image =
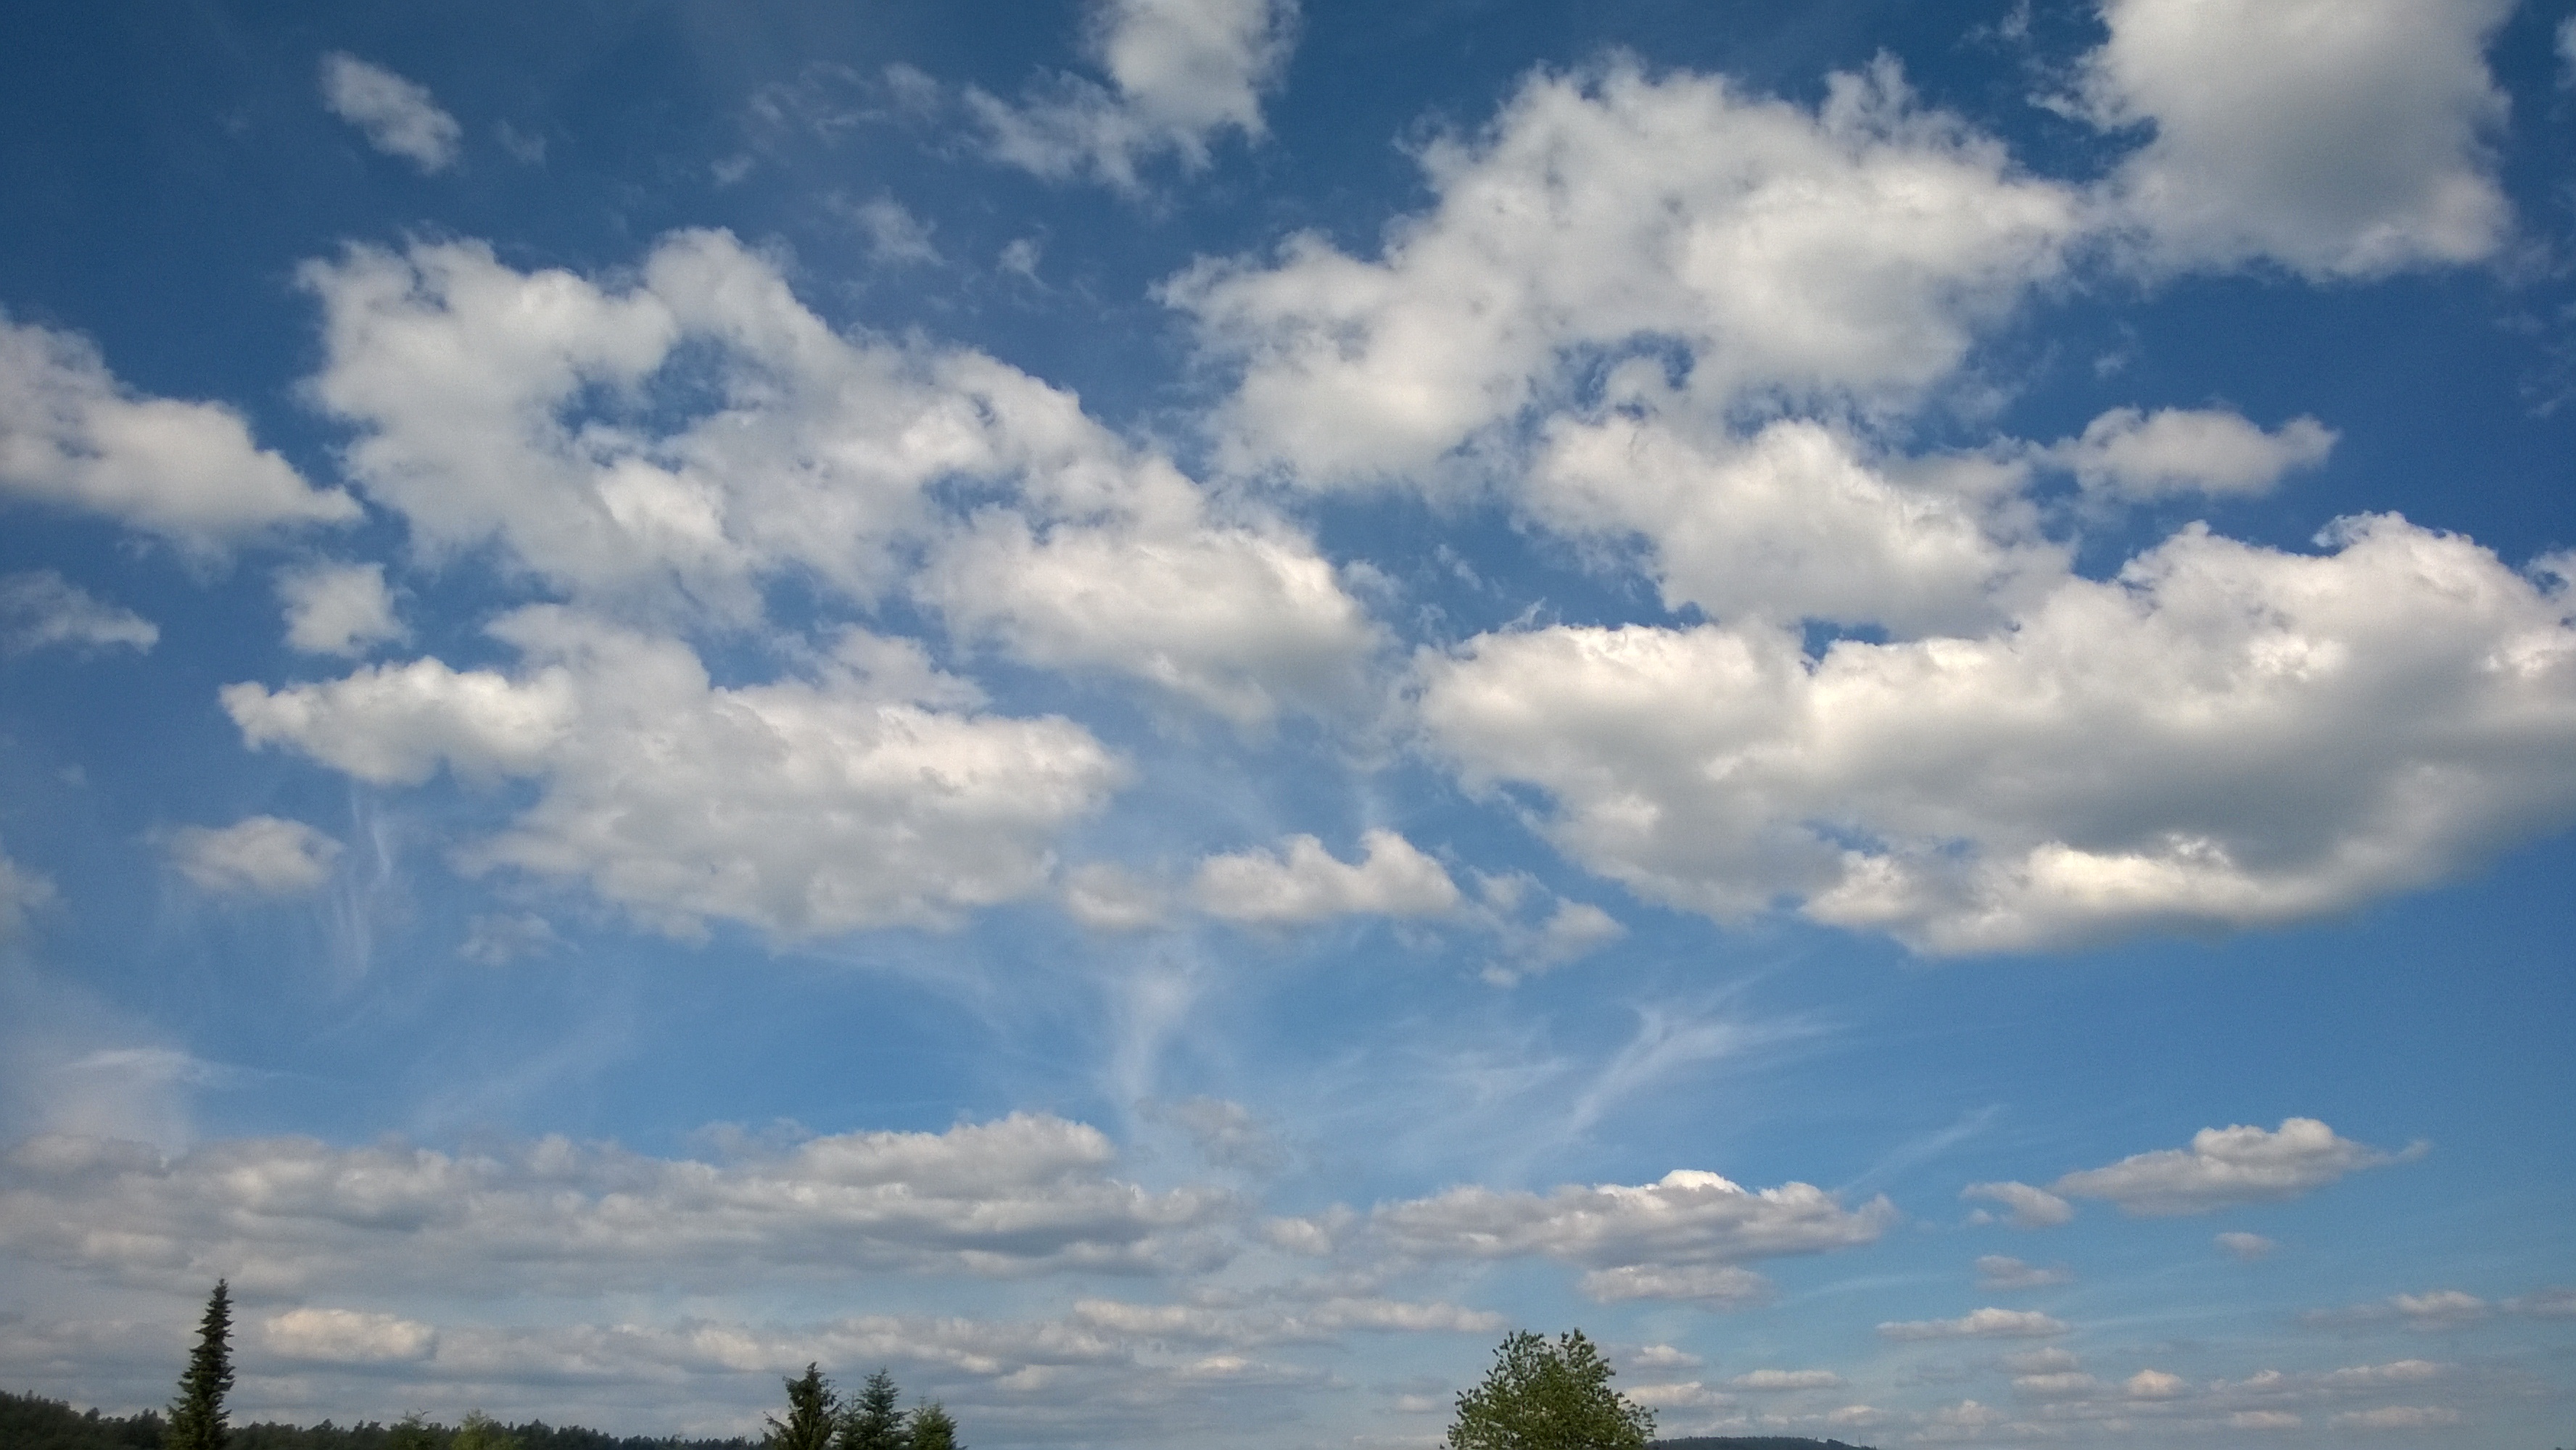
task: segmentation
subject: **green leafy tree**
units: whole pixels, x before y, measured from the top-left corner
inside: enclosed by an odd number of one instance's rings
[[[904,1413],[899,1407],[899,1392],[888,1370],[882,1368],[872,1375],[846,1409],[839,1429],[838,1450],[907,1450]]]
[[[784,1379],[788,1402],[788,1418],[767,1417],[769,1432],[765,1444],[772,1450],[829,1450],[839,1424],[839,1398],[816,1364],[810,1362],[803,1376]]]
[[[941,1403],[934,1401],[919,1403],[909,1415],[907,1428],[910,1450],[965,1450],[956,1440],[956,1423]]]
[[[436,1440],[422,1412],[414,1411],[407,1414],[388,1432],[387,1443],[388,1450],[435,1450]]]
[[[1579,1329],[1564,1334],[1552,1345],[1541,1335],[1521,1331],[1509,1335],[1498,1348],[1495,1364],[1479,1387],[1458,1395],[1456,1415],[1445,1441],[1450,1450],[1642,1450],[1654,1433],[1654,1412],[1631,1403],[1608,1385],[1615,1372]]]
[[[171,1403],[165,1439],[166,1450],[224,1450],[229,1436],[223,1399],[235,1381],[228,1354],[231,1318],[227,1283],[220,1279],[211,1294],[200,1325],[199,1341],[179,1382],[177,1397]]]

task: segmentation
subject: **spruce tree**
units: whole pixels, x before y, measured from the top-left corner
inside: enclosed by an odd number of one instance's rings
[[[907,1433],[910,1450],[965,1450],[956,1442],[956,1422],[939,1401],[929,1401],[918,1405],[908,1416]]]
[[[198,1343],[179,1382],[179,1393],[171,1404],[164,1450],[224,1450],[229,1436],[223,1400],[234,1381],[229,1355],[230,1309],[227,1283],[219,1278],[202,1318]]]
[[[899,1393],[889,1371],[883,1368],[871,1375],[844,1414],[837,1443],[838,1450],[907,1450],[904,1413],[899,1407]]]
[[[839,1424],[838,1399],[827,1377],[822,1376],[816,1363],[810,1362],[804,1376],[784,1379],[789,1409],[786,1420],[768,1416],[769,1434],[765,1443],[772,1450],[829,1450]]]

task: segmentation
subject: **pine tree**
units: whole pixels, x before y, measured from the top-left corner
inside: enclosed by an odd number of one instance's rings
[[[230,1309],[227,1282],[218,1280],[201,1321],[199,1341],[179,1382],[179,1393],[171,1404],[164,1450],[224,1450],[229,1436],[223,1398],[235,1382],[229,1356]]]
[[[909,1415],[907,1429],[910,1450],[965,1450],[956,1442],[956,1422],[938,1401],[919,1403]]]
[[[827,1377],[822,1376],[816,1363],[810,1362],[804,1376],[784,1379],[790,1409],[786,1420],[768,1416],[769,1434],[765,1443],[770,1450],[829,1450],[839,1424],[838,1399]]]
[[[870,1377],[846,1410],[837,1443],[838,1450],[907,1450],[904,1413],[899,1407],[899,1393],[889,1371],[882,1368]]]

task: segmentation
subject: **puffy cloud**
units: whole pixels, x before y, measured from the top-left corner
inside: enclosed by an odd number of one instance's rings
[[[1363,858],[1354,865],[1334,858],[1316,837],[1301,834],[1288,837],[1281,852],[1256,851],[1210,857],[1201,864],[1192,889],[1201,910],[1226,920],[1265,925],[1300,925],[1342,915],[1377,914],[1396,916],[1438,915],[1456,907],[1460,897],[1446,870],[1394,831],[1373,828],[1362,836]]]
[[[360,1365],[396,1363],[426,1359],[437,1349],[438,1335],[432,1326],[386,1314],[336,1309],[304,1307],[269,1316],[261,1326],[265,1347],[273,1354],[294,1361]]]
[[[2046,1267],[2029,1264],[2016,1258],[2000,1255],[1985,1255],[1976,1259],[1977,1287],[1990,1291],[2026,1290],[2064,1285],[2073,1282],[2074,1274],[2063,1266]]]
[[[218,895],[286,896],[312,891],[328,880],[334,864],[345,848],[341,842],[305,823],[258,814],[224,828],[179,827],[161,834],[161,842],[178,870],[199,889]]]
[[[1292,1306],[1224,1307],[1201,1305],[1145,1305],[1097,1299],[1077,1301],[1069,1317],[1074,1323],[1124,1336],[1161,1341],[1244,1348],[1291,1342],[1331,1342],[1348,1332],[1490,1334],[1510,1326],[1505,1315],[1442,1303],[1418,1303],[1373,1297],[1340,1296]]]
[[[1434,142],[1420,153],[1437,204],[1391,229],[1376,261],[1353,258],[1314,234],[1292,239],[1274,261],[1203,262],[1167,285],[1166,298],[1193,314],[1210,351],[1240,361],[1242,380],[1219,420],[1221,455],[1237,470],[1280,466],[1319,487],[1410,475],[1546,395],[1566,361],[1639,350],[1685,349],[1690,397],[1708,406],[1757,399],[1888,402],[1917,394],[1956,368],[1980,324],[2008,311],[2033,279],[2055,275],[2082,208],[2070,191],[2016,174],[2001,148],[1950,117],[1918,108],[1891,64],[1831,80],[1827,101],[1813,113],[1694,74],[1655,78],[1621,61],[1583,74],[1535,74],[1480,135]]]
[[[370,645],[403,639],[409,634],[396,617],[381,562],[343,565],[321,565],[284,571],[277,578],[277,592],[285,607],[286,643],[299,651],[347,656],[364,653]]]
[[[1885,1338],[1910,1341],[1956,1338],[2029,1338],[2048,1337],[2066,1333],[2069,1327],[2062,1321],[2038,1311],[2018,1311],[1986,1306],[1956,1319],[1881,1323],[1876,1331]]]
[[[1578,1282],[1579,1291],[1596,1302],[1611,1303],[1634,1300],[1666,1300],[1690,1302],[1712,1307],[1733,1308],[1766,1302],[1773,1293],[1770,1282],[1757,1273],[1732,1265],[1693,1264],[1675,1265],[1638,1264],[1588,1271]]]
[[[2009,473],[1968,469],[1914,470],[1918,477],[1901,479],[1870,463],[1853,440],[1814,420],[1775,421],[1747,440],[1691,426],[1654,411],[1551,421],[1525,486],[1528,508],[1571,536],[1639,537],[1667,607],[1697,606],[1714,618],[1875,622],[1901,633],[1973,629],[1993,623],[2005,598],[2063,570],[2064,551],[2038,539],[2027,507],[1999,488]]]
[[[103,602],[51,569],[0,575],[0,649],[12,654],[59,646],[88,650],[120,645],[147,652],[159,641],[158,627],[132,611]]]
[[[2383,1430],[2419,1430],[2459,1424],[2464,1418],[2458,1410],[2447,1407],[2384,1406],[2367,1410],[2340,1413],[2333,1416],[2329,1425],[2338,1429]]]
[[[1083,414],[1077,399],[980,353],[836,333],[796,298],[774,264],[719,231],[665,237],[628,282],[611,288],[563,271],[517,272],[474,243],[418,245],[401,254],[359,247],[302,274],[325,308],[325,360],[310,393],[360,432],[345,454],[351,478],[409,521],[416,544],[435,555],[495,544],[507,560],[591,605],[669,607],[682,600],[737,620],[757,617],[760,580],[788,572],[860,603],[906,586],[961,631],[1038,665],[1130,675],[1250,725],[1286,704],[1348,704],[1378,633],[1307,540],[1257,512],[1216,516],[1203,493],[1162,458],[1129,447]],[[935,485],[970,509],[962,521],[930,496]]]
[[[2066,440],[2043,452],[2046,461],[2072,472],[2083,489],[2107,498],[2139,502],[2183,493],[2252,494],[2267,491],[2289,472],[2323,463],[2339,436],[2310,416],[2295,418],[2268,432],[2233,411],[2119,408],[2094,418],[2078,438]]]
[[[2261,1235],[2240,1231],[2228,1231],[2215,1236],[2214,1243],[2225,1253],[2241,1262],[2253,1262],[2269,1256],[2279,1248],[2276,1242]]]
[[[1572,858],[1658,901],[1732,920],[1786,898],[1822,922],[1884,930],[1929,953],[2072,947],[2150,928],[2250,926],[2298,920],[2437,879],[2576,815],[2576,643],[2564,580],[2545,588],[2466,540],[2382,516],[2337,524],[2322,555],[2286,554],[2187,529],[2103,582],[2067,576],[1995,634],[1874,643],[1844,638],[1810,659],[1795,632],[1761,625],[1558,627],[1487,635],[1418,662],[1420,722],[1472,786],[1525,781],[1553,797],[1541,824]]]
[[[1237,1213],[1230,1195],[1201,1187],[1154,1193],[1111,1176],[1116,1155],[1097,1129],[1049,1117],[1018,1114],[941,1133],[862,1133],[814,1138],[786,1151],[725,1164],[665,1159],[551,1138],[464,1156],[387,1144],[344,1150],[306,1139],[228,1140],[170,1157],[135,1144],[68,1136],[30,1138],[0,1160],[0,1243],[14,1253],[122,1281],[159,1284],[172,1275],[227,1276],[247,1294],[469,1287],[581,1297],[621,1289],[795,1284],[889,1270],[1004,1275],[1059,1271],[1150,1272],[1216,1262],[1226,1251],[1217,1231]]]
[[[2320,1120],[2287,1118],[2276,1132],[2244,1125],[2199,1130],[2188,1149],[2170,1149],[2134,1155],[2108,1167],[2066,1174],[2052,1186],[2059,1194],[2112,1201],[2132,1216],[2173,1216],[2201,1213],[2245,1203],[2293,1198],[2335,1182],[2348,1173],[2396,1162],[2399,1158],[2342,1138]]]
[[[268,690],[254,683],[227,686],[221,698],[250,745],[283,744],[371,783],[421,782],[444,763],[466,779],[529,778],[542,786],[538,800],[501,834],[468,850],[467,864],[586,882],[600,897],[668,930],[692,931],[705,916],[744,921],[786,938],[891,924],[944,925],[961,911],[1027,895],[1046,885],[1053,834],[1098,807],[1123,776],[1123,766],[1085,730],[1061,718],[1013,719],[973,711],[971,687],[932,670],[916,648],[854,632],[805,679],[716,687],[688,647],[546,605],[505,617],[493,630],[522,654],[518,671],[456,670],[435,659],[368,667],[338,680]]]
[[[1155,156],[1175,153],[1190,171],[1206,166],[1212,140],[1230,130],[1256,140],[1266,133],[1260,98],[1277,84],[1292,50],[1297,17],[1296,0],[1092,0],[1086,47],[1108,76],[1110,85],[1064,75],[1017,107],[975,88],[965,95],[969,108],[987,132],[991,156],[1050,179],[1089,174],[1125,191],[1138,188],[1138,165]]]
[[[2478,261],[2500,246],[2511,220],[2482,138],[2505,121],[2507,101],[2483,62],[2486,40],[2513,7],[2505,0],[2104,0],[2109,40],[2085,59],[2081,105],[2104,127],[2152,126],[2152,134],[2122,165],[2110,188],[2154,264],[2177,267],[2270,259],[2311,277],[2374,276],[2410,266]]]
[[[2419,1294],[2397,1294],[2388,1299],[2388,1305],[2413,1328],[2452,1328],[2476,1322],[2489,1316],[2492,1308],[2482,1299],[2459,1290],[2442,1290]]]
[[[1540,1256],[1588,1267],[1583,1290],[1597,1298],[1674,1297],[1736,1300],[1759,1292],[1754,1276],[1711,1271],[1748,1260],[1831,1251],[1875,1242],[1898,1215],[1883,1197],[1850,1211],[1823,1189],[1799,1182],[1753,1192],[1705,1170],[1675,1170],[1653,1184],[1562,1186],[1546,1194],[1462,1186],[1428,1198],[1378,1205],[1366,1219],[1382,1245],[1403,1256],[1428,1260]]]
[[[2131,1400],[2166,1400],[2180,1397],[2188,1392],[2188,1385],[2177,1375],[2152,1369],[2141,1369],[2122,1384],[2122,1392]]]
[[[313,489],[277,452],[257,448],[241,414],[224,405],[140,396],[113,377],[95,345],[80,336],[0,317],[0,494],[101,514],[196,550],[211,550],[276,527],[353,521],[360,508],[342,491]]]
[[[1095,862],[1065,872],[1058,894],[1067,913],[1085,927],[1095,931],[1118,932],[1138,931],[1162,924],[1166,915],[1166,903],[1161,889],[1113,863]]]
[[[1846,1382],[1838,1374],[1822,1369],[1800,1370],[1760,1369],[1736,1376],[1728,1382],[1732,1389],[1761,1392],[1840,1388]]]
[[[320,70],[321,89],[326,109],[358,128],[378,152],[407,159],[426,174],[449,168],[457,159],[462,133],[459,123],[436,104],[428,88],[342,51],[325,55]]]
[[[1984,1200],[2002,1205],[2006,1211],[2004,1222],[2015,1228],[2030,1229],[2060,1226],[2072,1220],[2074,1213],[2072,1205],[2056,1195],[2030,1185],[2017,1182],[1974,1183],[1961,1191],[1962,1200]],[[1975,1216],[1982,1222],[1987,1216],[1983,1209]]]
[[[51,903],[55,898],[55,890],[49,878],[20,865],[0,851],[0,944],[11,942],[24,931],[29,913]]]

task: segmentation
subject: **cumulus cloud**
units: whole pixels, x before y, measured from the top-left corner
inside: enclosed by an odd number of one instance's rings
[[[1551,393],[1557,369],[1576,359],[1677,344],[1688,351],[1688,396],[1715,411],[1752,399],[1889,401],[1915,396],[1957,367],[1980,324],[2006,313],[2033,279],[2055,275],[2082,208],[2069,190],[2017,174],[1999,145],[1916,103],[1891,64],[1831,80],[1828,100],[1812,113],[1694,74],[1655,78],[1627,63],[1576,73],[1534,75],[1481,134],[1437,141],[1420,152],[1436,205],[1391,228],[1375,261],[1350,256],[1315,234],[1293,238],[1274,260],[1205,261],[1168,284],[1166,297],[1195,318],[1207,349],[1240,365],[1240,383],[1218,419],[1222,456],[1237,470],[1280,468],[1316,487],[1417,475],[1451,450]]]
[[[2233,411],[2120,408],[2095,417],[2079,437],[2060,442],[2042,453],[2044,460],[2073,474],[2083,490],[2111,500],[2144,501],[2185,493],[2256,494],[2267,491],[2289,472],[2323,463],[2339,436],[2313,418],[2299,416],[2268,432]]]
[[[1155,1193],[1112,1176],[1117,1155],[1097,1129],[1051,1117],[1017,1114],[940,1133],[859,1133],[815,1138],[784,1151],[721,1164],[664,1158],[550,1138],[462,1156],[390,1144],[344,1150],[303,1138],[227,1140],[169,1156],[132,1143],[56,1135],[26,1140],[0,1161],[8,1211],[0,1214],[0,1244],[19,1255],[127,1283],[226,1276],[247,1295],[472,1287],[577,1296],[648,1287],[782,1285],[885,1271],[1010,1275],[1059,1271],[1148,1272],[1214,1264],[1227,1252],[1219,1230],[1238,1213],[1231,1195],[1193,1186]]]
[[[2062,1226],[2074,1217],[2074,1207],[2056,1195],[2030,1185],[2017,1182],[1974,1183],[1961,1191],[1962,1200],[1984,1200],[2002,1205],[2006,1211],[2004,1221],[2013,1227],[2027,1229]],[[1972,1216],[1981,1223],[1990,1217],[1984,1209]]]
[[[2073,1282],[2074,1274],[2063,1266],[2036,1266],[2009,1256],[1985,1255],[1976,1259],[1977,1287],[1990,1291],[2026,1290],[2064,1285]]]
[[[2512,8],[2509,0],[2105,0],[2109,40],[2084,60],[2080,107],[2103,127],[2147,127],[2142,146],[2124,162],[2109,188],[2154,266],[2179,267],[2269,259],[2313,278],[2375,276],[2411,266],[2476,261],[2495,252],[2511,223],[2485,139],[2506,120],[2507,99],[2484,65],[2485,43]]]
[[[2240,1204],[2299,1197],[2354,1172],[2404,1160],[2338,1136],[2323,1121],[2293,1117],[2273,1131],[2244,1125],[2199,1130],[2188,1149],[2170,1149],[2134,1155],[2108,1167],[2067,1174],[2051,1186],[2061,1195],[2108,1200],[2136,1216],[2175,1216],[2202,1213]]]
[[[161,833],[160,839],[174,866],[196,887],[215,895],[286,896],[312,891],[329,879],[333,866],[345,848],[341,842],[305,823],[258,814],[221,829],[187,825]]]
[[[1362,859],[1350,864],[1333,857],[1316,836],[1291,835],[1277,852],[1261,850],[1210,857],[1201,864],[1192,886],[1200,910],[1227,920],[1264,925],[1300,925],[1344,915],[1420,916],[1447,913],[1459,903],[1459,892],[1443,867],[1393,831],[1375,828],[1362,835]]]
[[[0,944],[7,944],[23,933],[30,913],[51,903],[55,898],[55,890],[49,878],[20,865],[0,851]]]
[[[1958,1338],[2029,1338],[2050,1337],[2068,1332],[2066,1323],[2044,1313],[1987,1307],[1955,1319],[1880,1323],[1876,1330],[1882,1337],[1904,1341]]]
[[[1830,1371],[1818,1369],[1803,1370],[1760,1369],[1736,1376],[1728,1382],[1730,1387],[1737,1390],[1758,1392],[1791,1391],[1837,1388],[1845,1383],[1842,1377]]]
[[[352,1365],[376,1365],[426,1360],[437,1348],[438,1335],[432,1326],[386,1314],[306,1306],[270,1316],[261,1323],[262,1338],[268,1351],[290,1361]]]
[[[2241,1262],[2253,1262],[2269,1256],[2279,1248],[2276,1242],[2261,1235],[2242,1231],[2227,1231],[2215,1236],[2214,1243],[2229,1256]]]
[[[225,405],[142,396],[113,377],[95,345],[78,335],[0,317],[0,495],[96,513],[199,551],[210,551],[277,527],[352,521],[360,509],[344,492],[312,488],[277,452],[256,447],[243,416]]]
[[[1108,86],[1083,78],[1059,75],[1016,106],[972,87],[965,96],[994,158],[1045,177],[1063,179],[1086,174],[1125,191],[1138,189],[1140,164],[1168,153],[1193,172],[1207,165],[1211,143],[1229,131],[1257,141],[1266,133],[1261,98],[1280,81],[1293,46],[1297,17],[1295,0],[1093,0],[1087,17],[1086,50],[1108,76]]]
[[[1595,1300],[1678,1299],[1725,1307],[1756,1301],[1769,1293],[1762,1278],[1737,1266],[1746,1261],[1837,1250],[1875,1242],[1898,1215],[1884,1197],[1848,1211],[1825,1190],[1799,1182],[1751,1192],[1712,1172],[1676,1169],[1654,1184],[1563,1186],[1545,1194],[1464,1186],[1427,1198],[1379,1205],[1366,1217],[1365,1226],[1379,1248],[1412,1260],[1483,1260],[1535,1256],[1586,1267],[1579,1289]]]
[[[1891,933],[1921,951],[1951,953],[2072,947],[2147,929],[2242,927],[2300,920],[2439,879],[2576,816],[2576,638],[2565,586],[2524,577],[2469,541],[2386,516],[2341,522],[2312,556],[2250,546],[2189,528],[2102,581],[2066,576],[1995,634],[1874,643],[1844,638],[1811,659],[1795,631],[1758,625],[1553,627],[1484,635],[1418,663],[1421,725],[1472,787],[1522,781],[1548,794],[1541,825],[1577,861],[1661,902],[1735,920],[1788,898],[1813,919]]]
[[[463,131],[457,121],[437,105],[427,87],[343,52],[332,52],[321,61],[320,82],[325,106],[334,114],[358,128],[377,151],[409,160],[425,174],[445,170],[456,161]]]
[[[541,787],[537,801],[500,834],[466,850],[470,869],[515,868],[543,878],[585,882],[599,897],[667,930],[693,932],[707,916],[742,921],[789,939],[892,924],[947,925],[962,911],[1028,895],[1047,885],[1054,833],[1097,808],[1124,777],[1124,766],[1084,729],[1058,717],[1016,719],[977,712],[971,686],[932,669],[916,647],[853,632],[806,677],[738,687],[716,686],[689,647],[545,605],[506,616],[492,631],[521,654],[518,670],[457,670],[434,658],[363,668],[341,679],[269,690],[253,682],[225,687],[221,699],[249,745],[284,745],[372,784],[419,783],[444,765],[468,780],[529,779]]]
[[[1220,513],[1166,458],[1130,447],[1083,414],[1078,399],[980,353],[835,332],[797,299],[773,262],[718,231],[667,236],[626,282],[608,287],[563,271],[516,272],[476,243],[420,244],[401,254],[360,246],[302,273],[325,310],[325,365],[309,383],[313,398],[360,433],[344,455],[351,478],[409,522],[415,545],[435,557],[486,546],[559,589],[600,607],[702,608],[739,622],[757,617],[762,580],[787,573],[863,605],[905,587],[963,634],[1041,666],[1131,676],[1250,725],[1288,704],[1331,709],[1352,701],[1378,633],[1307,539],[1257,510]]]
[[[409,634],[396,617],[381,563],[339,565],[325,564],[283,571],[275,584],[285,610],[287,644],[301,652],[347,656],[361,654],[375,644],[401,640]]]
[[[0,575],[0,649],[12,655],[55,646],[85,651],[120,646],[148,652],[159,640],[159,627],[132,611],[103,602],[51,569]]]

